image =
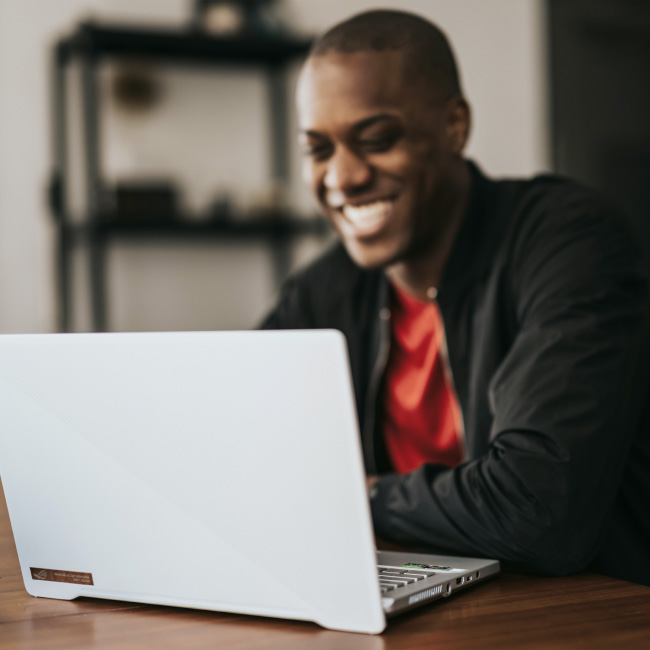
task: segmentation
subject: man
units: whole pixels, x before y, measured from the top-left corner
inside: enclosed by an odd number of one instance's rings
[[[453,57],[443,33],[427,21],[398,11],[372,11],[355,17],[326,32],[315,44],[301,74],[297,92],[305,177],[343,243],[287,283],[281,302],[263,324],[268,328],[338,328],[347,336],[375,528],[379,536],[418,549],[497,558],[519,569],[563,575],[587,568],[650,584],[650,438],[644,408],[648,360],[648,289],[637,249],[623,222],[602,198],[566,180],[548,176],[525,181],[492,182],[462,156],[471,122]]]

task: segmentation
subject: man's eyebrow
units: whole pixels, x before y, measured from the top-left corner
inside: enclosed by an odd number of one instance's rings
[[[384,121],[393,121],[397,119],[395,115],[388,113],[379,113],[381,114],[374,115],[364,119],[357,123],[353,125],[352,129],[359,131]]]
[[[378,113],[380,114],[373,115],[363,119],[353,125],[348,129],[354,131],[361,131],[367,128],[383,121],[392,121],[398,119],[396,115],[389,113]],[[304,136],[317,138],[322,136],[323,134],[316,130],[306,129],[302,129],[299,133]]]

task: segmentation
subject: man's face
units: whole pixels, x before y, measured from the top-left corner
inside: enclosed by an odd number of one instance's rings
[[[357,264],[365,268],[384,267],[433,251],[447,218],[450,180],[458,164],[467,133],[467,108],[462,100],[447,101],[419,76],[403,52],[387,52],[330,53],[310,58],[302,72],[297,95],[302,147],[304,151],[303,176],[312,189],[325,214],[337,230],[348,252]]]

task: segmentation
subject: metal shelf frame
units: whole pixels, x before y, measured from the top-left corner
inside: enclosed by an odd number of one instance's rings
[[[77,244],[86,245],[88,253],[92,323],[94,331],[107,331],[108,313],[106,301],[106,251],[108,242],[115,238],[201,237],[215,240],[232,239],[264,239],[270,243],[274,260],[274,270],[278,283],[285,278],[289,265],[289,245],[294,238],[306,234],[325,235],[329,230],[322,220],[316,218],[308,221],[277,214],[237,220],[196,223],[181,219],[130,223],[120,222],[119,216],[102,214],[101,198],[104,188],[101,169],[100,119],[101,109],[98,91],[98,71],[104,61],[137,58],[157,62],[191,66],[240,66],[262,68],[268,81],[268,104],[271,117],[270,166],[273,180],[286,181],[289,175],[286,145],[288,138],[286,119],[287,104],[286,65],[306,55],[311,44],[308,40],[254,36],[231,38],[217,38],[192,30],[183,31],[100,24],[86,22],[55,44],[52,59],[52,125],[54,164],[50,187],[50,208],[57,224],[56,270],[58,301],[58,329],[64,332],[72,331],[72,249]],[[83,124],[83,166],[85,171],[86,209],[83,223],[73,223],[69,211],[66,190],[70,169],[66,115],[69,108],[66,83],[66,70],[73,61],[79,61],[81,69],[81,96]]]

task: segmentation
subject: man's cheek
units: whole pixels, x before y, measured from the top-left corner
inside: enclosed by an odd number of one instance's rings
[[[302,162],[301,173],[302,181],[311,189],[316,193],[317,191],[316,174],[313,163],[309,159]]]

